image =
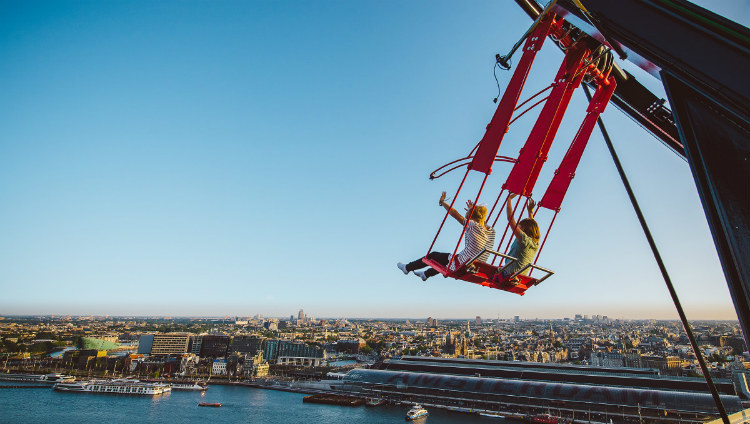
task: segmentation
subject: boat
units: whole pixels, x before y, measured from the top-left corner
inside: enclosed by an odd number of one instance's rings
[[[477,414],[484,417],[493,418],[499,418],[503,419],[507,417],[506,416],[502,414],[491,412],[480,412]]]
[[[430,413],[419,404],[415,404],[407,413],[405,419],[408,421],[417,419],[425,417]]]
[[[303,403],[310,403],[329,404],[341,406],[360,406],[366,403],[364,399],[356,397],[331,394],[313,394],[315,395],[310,395],[303,398]]]
[[[120,379],[116,380],[92,380],[68,383],[65,382],[57,383],[53,386],[53,390],[69,392],[103,393],[137,395],[144,395],[148,396],[159,395],[170,392],[172,390],[170,386],[166,384],[142,382],[138,380],[128,379]]]
[[[220,403],[214,403],[202,402],[197,404],[199,405],[197,406],[206,407],[220,407],[223,405]]]
[[[540,414],[527,417],[527,421],[531,423],[542,424],[562,424],[566,422],[565,420],[559,417],[552,415],[548,413]]]
[[[46,375],[34,374],[0,374],[0,380],[11,381],[17,381],[41,383],[52,383],[65,382],[67,383],[75,381],[75,377],[56,373],[44,374]]]
[[[44,381],[52,383],[72,383],[77,379],[73,376],[70,376],[57,373],[52,373],[44,375]]]
[[[380,398],[374,398],[370,397],[372,398],[366,398],[366,400],[365,405],[371,407],[380,406],[384,404],[385,404],[385,400]]]
[[[208,389],[208,385],[204,382],[192,382],[188,383],[168,383],[172,390],[179,391],[204,391]]]

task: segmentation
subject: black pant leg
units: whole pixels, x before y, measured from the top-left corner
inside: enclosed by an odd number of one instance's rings
[[[429,252],[428,258],[437,262],[442,265],[447,266],[450,260],[451,255],[447,253],[439,252]],[[407,271],[412,271],[423,268],[427,266],[423,261],[422,263],[422,258],[420,258],[406,265]],[[431,277],[440,273],[434,269],[431,268],[425,271],[425,276]]]

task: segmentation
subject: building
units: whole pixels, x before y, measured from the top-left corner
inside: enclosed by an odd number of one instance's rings
[[[240,336],[235,336],[233,339],[229,349],[229,353],[236,353],[247,354],[254,356],[263,351],[262,350],[263,342],[265,338],[261,336],[242,335]]]
[[[95,350],[112,350],[116,349],[120,346],[117,342],[117,336],[110,336],[106,339],[98,338],[84,337],[80,337],[77,342],[77,346],[79,349],[88,350],[94,349]],[[114,343],[111,339],[114,337]]]
[[[325,352],[320,346],[311,346],[301,342],[274,339],[272,340],[266,340],[264,346],[264,356],[267,361],[274,363],[287,365],[302,364],[314,364],[302,366],[319,366],[325,358]]]
[[[356,396],[375,397],[398,402],[422,403],[487,411],[510,412],[523,415],[545,413],[551,405],[563,418],[585,417],[590,421],[605,422],[615,418],[618,422],[671,423],[701,423],[719,414],[712,396],[707,390],[704,380],[654,375],[653,370],[620,368],[587,367],[564,364],[548,364],[444,358],[406,357],[395,360],[387,360],[372,369],[355,369],[344,375],[342,389]],[[747,381],[737,390],[738,381],[716,379],[715,383],[725,408],[729,414],[743,410],[743,403],[748,401]]]
[[[191,335],[190,338],[188,349],[188,353],[190,353],[196,355],[200,355],[200,353],[202,345],[203,335]]]
[[[681,365],[682,361],[679,357],[673,356],[646,355],[642,355],[641,360],[644,367],[657,369],[664,373],[679,373],[681,369]]]
[[[366,342],[362,338],[346,340],[345,339],[339,340],[335,343],[335,348],[336,352],[341,353],[357,354],[360,350],[366,346]]]
[[[150,355],[153,346],[154,334],[148,335],[142,335],[139,337],[139,341],[137,353],[144,355]]]
[[[246,355],[243,366],[243,375],[253,378],[260,378],[268,376],[270,368],[268,362],[263,360],[262,353],[254,356]]]
[[[292,366],[305,367],[315,367],[322,366],[325,360],[323,357],[312,357],[282,356],[278,356],[276,363],[278,365]]]
[[[623,354],[616,352],[592,352],[590,356],[590,365],[597,367],[611,367],[609,368],[624,367],[624,361]]]
[[[213,375],[227,375],[227,360],[223,358],[219,359],[215,359],[212,364],[211,373]]]
[[[199,356],[213,358],[226,357],[231,340],[229,336],[223,335],[204,335],[202,339],[202,343]]]
[[[264,322],[263,327],[271,331],[277,331],[279,327],[279,320],[277,319],[269,319]]]
[[[150,354],[153,355],[159,355],[182,354],[188,352],[189,337],[189,333],[169,333],[167,334],[157,334],[153,335],[153,343]]]
[[[101,358],[106,356],[106,351],[101,351],[93,349],[89,350],[73,350],[65,351],[63,355],[62,362],[64,366],[79,369],[90,369],[95,363],[97,358]]]
[[[453,357],[466,356],[468,352],[467,339],[464,337],[453,333],[449,333],[446,337],[445,343],[442,347],[442,352],[446,355]]]

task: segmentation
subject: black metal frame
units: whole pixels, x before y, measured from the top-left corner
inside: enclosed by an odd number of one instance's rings
[[[634,94],[622,89],[620,80],[612,101],[657,137],[686,158],[692,171],[746,342],[750,348],[750,80],[747,74],[750,64],[750,29],[683,0],[578,0],[587,10],[588,16],[584,15],[572,0],[558,0],[557,5],[582,21],[593,20],[594,27],[603,30],[608,42],[621,45],[632,57],[638,57],[654,65],[663,82],[673,111],[671,121],[665,114],[666,109],[655,103],[644,111],[643,106],[651,101],[647,90],[629,79]],[[533,18],[542,8],[533,0],[515,0]],[[679,138],[676,146],[665,134],[672,134],[675,129]]]

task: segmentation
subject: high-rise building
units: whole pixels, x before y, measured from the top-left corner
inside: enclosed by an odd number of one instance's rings
[[[188,350],[188,353],[199,355],[201,350],[203,337],[202,335],[191,335],[190,338]]]
[[[245,335],[241,336],[235,336],[232,341],[230,348],[230,352],[235,352],[244,354],[248,354],[254,356],[258,354],[258,352],[262,351],[262,344],[265,339],[260,336],[254,336]]]
[[[230,341],[230,337],[225,335],[205,335],[203,338],[200,356],[203,357],[214,357],[212,358],[225,357],[227,354]]]
[[[139,339],[138,352],[137,350],[137,354],[150,355],[153,345],[154,335],[152,334],[150,335],[141,335]]]
[[[298,320],[300,321],[304,321],[305,319],[305,315],[303,309],[300,309],[298,313]]]
[[[482,318],[480,316],[476,316],[475,320],[475,324],[478,325],[478,326],[482,324]]]
[[[304,343],[285,340],[272,339],[274,340],[266,340],[264,344],[264,358],[269,361],[273,362],[282,357],[311,358],[324,358],[324,350],[317,346],[310,346]]]
[[[151,355],[158,355],[181,354],[188,352],[189,337],[190,337],[188,333],[170,333],[166,334],[155,334],[153,337],[153,342],[151,351]]]

